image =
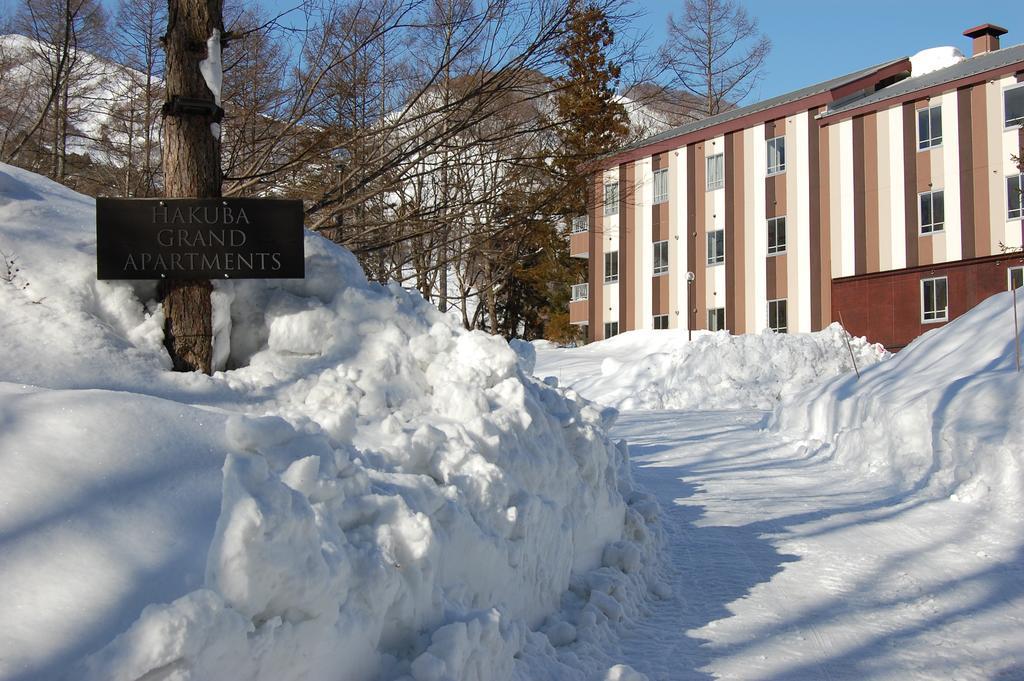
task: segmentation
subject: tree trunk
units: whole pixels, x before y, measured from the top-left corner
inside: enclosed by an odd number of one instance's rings
[[[221,196],[220,142],[210,128],[215,119],[209,114],[166,115],[164,149],[165,196],[172,198],[217,198]],[[207,55],[206,45],[214,30],[223,31],[222,0],[169,0],[165,71],[166,96],[169,103],[176,96],[213,101],[213,96],[200,71],[199,64]],[[162,290],[165,314],[165,343],[174,362],[175,370],[212,372],[212,310],[210,296],[213,287],[209,281],[163,281]]]

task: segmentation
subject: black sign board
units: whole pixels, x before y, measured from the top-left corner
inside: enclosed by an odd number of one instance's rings
[[[97,279],[212,279],[235,278],[304,278],[303,212],[301,200],[269,199],[130,199],[98,198],[96,209],[97,248]]]

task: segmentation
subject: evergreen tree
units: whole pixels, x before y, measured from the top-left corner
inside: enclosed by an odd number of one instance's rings
[[[614,32],[603,9],[599,5],[583,0],[570,0],[571,11],[564,38],[558,51],[564,62],[568,73],[560,79],[556,107],[559,120],[559,148],[555,160],[555,169],[560,173],[562,212],[566,218],[585,213],[588,176],[583,166],[589,161],[622,145],[629,132],[628,119],[624,107],[615,100],[615,89],[621,68],[607,57],[607,51],[614,42]]]
[[[629,132],[628,120],[624,107],[615,100],[615,88],[621,69],[606,54],[614,41],[614,32],[604,8],[592,0],[570,0],[568,17],[558,53],[565,67],[565,75],[558,79],[555,105],[557,134],[549,171],[553,211],[548,220],[536,222],[526,242],[532,247],[521,261],[509,286],[508,301],[522,307],[523,331],[527,338],[543,336],[554,341],[575,341],[577,328],[569,324],[568,306],[571,286],[586,278],[586,261],[570,258],[568,247],[568,227],[573,216],[587,213],[588,183],[587,163],[623,144]]]

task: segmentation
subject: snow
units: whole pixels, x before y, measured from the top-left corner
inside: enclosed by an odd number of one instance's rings
[[[916,489],[966,502],[985,499],[1012,509],[1024,508],[1023,452],[1024,420],[1010,416],[1024,413],[1024,382],[1014,370],[1014,316],[1010,291],[994,296],[941,329],[923,335],[889,361],[867,368],[860,379],[848,376],[815,387],[784,402],[772,420],[773,428],[825,448],[837,463],[855,473],[879,478],[894,490]]]
[[[548,344],[538,345],[537,375],[553,375],[559,382],[598,402],[624,410],[647,409],[672,409],[771,408],[784,396],[795,394],[824,378],[852,371],[851,348],[860,368],[870,365],[889,355],[884,349],[861,338],[850,338],[850,350],[846,344],[848,337],[837,323],[822,331],[809,334],[777,334],[769,331],[759,334],[731,335],[727,332],[695,331],[692,342],[687,341],[687,332],[678,330],[630,331],[604,341],[569,350],[553,348]]]
[[[691,679],[855,680],[1014,679],[1024,674],[1024,379],[1014,370],[1012,295],[998,295],[891,356],[863,339],[849,340],[861,374],[853,373],[844,332],[835,326],[814,334],[758,334],[631,332],[581,348],[514,342],[463,330],[412,291],[368,283],[350,253],[307,234],[306,280],[215,282],[216,374],[174,374],[162,345],[162,315],[152,283],[96,282],[93,201],[24,171],[0,164],[0,249],[20,265],[13,281],[0,283],[0,553],[0,679],[337,679],[401,681],[645,681]]]
[[[768,409],[734,408],[638,409],[621,414],[611,432],[628,441],[636,482],[661,504],[664,534],[663,598],[605,642],[606,655],[649,679],[908,680],[912,681],[1018,679],[1024,674],[1024,511],[1024,378],[1015,369],[1013,297],[1002,292],[953,321],[920,337],[899,353],[861,364],[861,376],[830,363],[832,352],[810,352],[809,338],[772,339],[793,346],[788,352],[820,365],[817,378],[771,402]],[[685,335],[661,332],[628,334],[571,351],[536,343],[538,375],[552,375],[594,397],[584,386],[611,393],[610,402],[621,402],[627,385],[651,359],[687,378],[709,371],[663,360],[685,342]],[[709,345],[704,364],[730,365],[732,344],[755,353],[759,341],[748,338]],[[782,359],[759,370],[781,385],[794,365]],[[854,344],[863,360],[875,351],[865,343]],[[638,396],[650,382],[645,376],[634,385]],[[816,340],[825,348],[832,346],[827,333]],[[666,376],[655,376],[655,386],[666,385]],[[602,364],[616,370],[598,377]]]
[[[207,42],[207,57],[199,62],[200,71],[207,87],[213,95],[215,103],[220,108],[223,79],[223,69],[221,51],[221,35],[219,29],[214,28]],[[210,123],[211,133],[215,138],[220,139],[221,128],[219,123]]]
[[[592,679],[623,662],[600,652],[620,622],[641,616],[648,603],[670,592],[657,576],[658,506],[633,487],[625,446],[611,442],[606,431],[615,414],[528,376],[522,359],[502,339],[460,329],[414,292],[368,283],[351,254],[313,234],[306,235],[306,279],[215,282],[216,374],[174,374],[162,343],[162,314],[152,284],[95,280],[94,202],[30,173],[0,164],[0,249],[19,260],[18,283],[0,283],[0,424],[0,574],[7,596],[0,600],[0,679],[119,679],[160,678],[334,679],[342,668],[346,679]]]
[[[910,57],[911,65],[911,77],[917,77],[952,66],[966,59],[958,48],[950,46],[942,46],[922,50]]]

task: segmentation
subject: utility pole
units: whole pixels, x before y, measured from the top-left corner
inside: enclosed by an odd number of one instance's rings
[[[222,0],[168,0],[168,31],[163,40],[166,55],[165,68],[166,102],[164,106],[164,152],[165,198],[221,198],[220,125],[223,114],[219,101],[221,77],[220,50],[223,33]],[[165,315],[165,343],[173,360],[175,370],[212,372],[212,328],[211,283],[207,280],[162,280],[160,289]]]

